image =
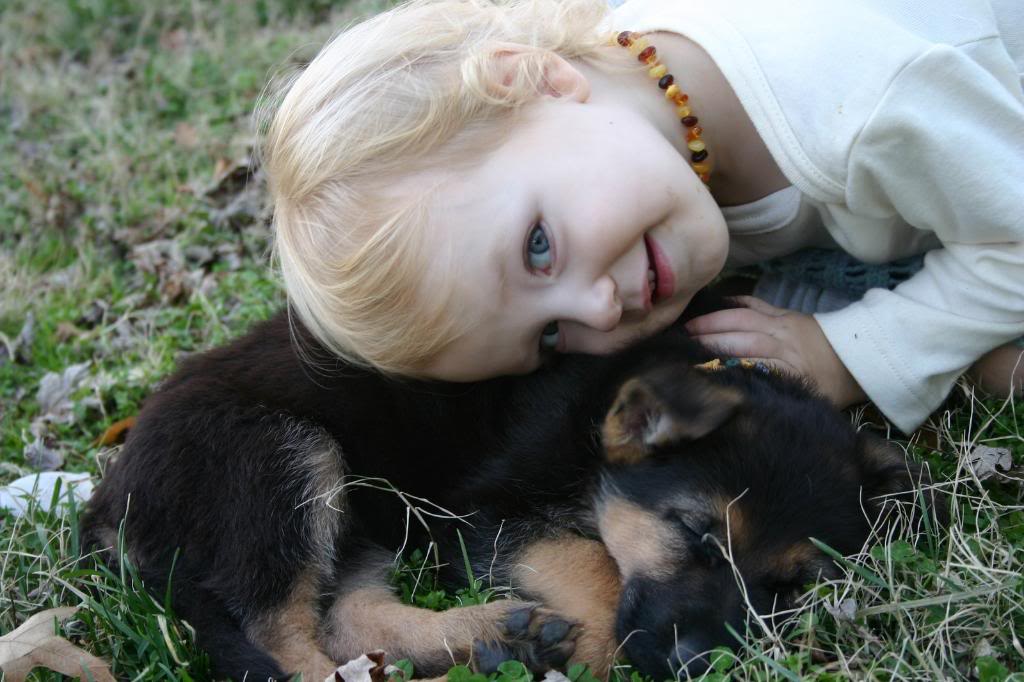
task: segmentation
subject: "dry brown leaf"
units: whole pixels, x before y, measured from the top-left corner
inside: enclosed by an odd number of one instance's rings
[[[59,447],[50,447],[46,439],[38,437],[32,442],[26,445],[23,450],[23,455],[26,462],[33,469],[39,471],[56,471],[63,466],[65,459],[63,452]]]
[[[69,397],[82,383],[89,375],[90,361],[68,366],[62,373],[49,372],[41,379],[36,398],[39,405],[41,414],[48,417],[51,421],[61,423],[70,423],[71,413],[74,407]]]
[[[99,438],[94,441],[94,445],[103,446],[110,446],[122,442],[125,438],[128,431],[135,426],[136,420],[135,416],[131,416],[120,420],[110,425]]]
[[[384,663],[385,651],[377,650],[361,656],[348,662],[336,669],[332,676],[326,678],[324,682],[386,682],[387,678],[386,667]]]
[[[1012,468],[1012,457],[1009,448],[998,448],[985,445],[977,445],[968,456],[970,462],[979,480],[984,481],[995,476],[999,473],[1005,473]]]
[[[221,204],[226,203],[237,194],[246,188],[252,175],[256,171],[256,167],[251,158],[244,157],[236,160],[220,158],[215,162],[214,175],[211,185],[204,192],[205,196]]]
[[[83,332],[75,325],[69,321],[61,321],[58,324],[54,334],[57,341],[61,343],[65,343],[79,336]]]
[[[186,122],[179,122],[176,126],[174,132],[174,139],[176,144],[181,147],[187,149],[195,149],[199,144],[199,136],[197,131],[194,126]]]
[[[104,661],[76,647],[65,639],[54,634],[53,619],[63,622],[79,610],[75,607],[62,607],[48,610],[35,614],[15,630],[0,638],[0,668],[4,671],[6,682],[23,682],[33,668],[42,667],[67,676],[78,678],[82,676],[83,670],[87,670],[96,682],[116,682]]]

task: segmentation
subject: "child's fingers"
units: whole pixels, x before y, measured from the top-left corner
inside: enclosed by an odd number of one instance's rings
[[[761,299],[748,295],[739,295],[730,297],[732,301],[746,308],[768,315],[775,317],[781,316],[791,311],[774,306]]]
[[[693,336],[743,331],[752,332],[765,329],[771,321],[766,318],[765,314],[751,308],[734,308],[713,312],[693,319],[686,323],[685,328]]]
[[[735,331],[698,335],[694,337],[697,341],[710,348],[725,355],[740,358],[761,358],[770,363],[780,362],[780,357],[782,349],[780,341],[769,334],[761,332]]]

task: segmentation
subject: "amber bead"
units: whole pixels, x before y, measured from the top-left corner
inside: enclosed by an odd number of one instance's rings
[[[699,174],[698,175],[699,179],[705,184],[709,184],[710,182],[710,173],[701,173]]]
[[[658,87],[664,90],[673,85],[674,81],[674,76],[671,74],[665,74],[658,82]]]
[[[688,142],[687,147],[692,152],[698,152],[702,151],[706,149],[706,145],[703,141],[698,139],[695,139]]]
[[[638,60],[644,63],[647,63],[654,58],[657,52],[656,48],[653,46],[648,46],[638,54]]]
[[[688,128],[696,126],[699,120],[698,117],[691,115],[685,115],[681,120],[682,124]]]
[[[687,103],[690,97],[685,93],[681,92],[677,92],[676,94],[670,97],[670,98],[677,106],[681,106]]]
[[[665,93],[667,98],[672,99],[681,94],[681,90],[678,85],[672,84],[667,88]]]
[[[632,43],[632,33],[629,31],[622,31],[617,35],[616,40],[619,45],[623,47],[629,47]]]
[[[703,128],[699,125],[688,129],[687,134],[687,141],[693,141],[699,139],[703,132]]]
[[[656,79],[660,79],[667,74],[667,67],[663,64],[657,64],[650,68],[648,72],[650,77]]]
[[[649,42],[643,37],[634,38],[633,39],[628,49],[630,50],[631,54],[637,55],[644,50],[649,46]]]
[[[691,166],[694,171],[699,174],[711,173],[711,165],[706,161],[704,162],[700,162],[692,163]]]
[[[691,108],[684,104],[682,105],[678,105],[676,110],[677,116],[682,119],[691,116]]]
[[[703,162],[708,156],[708,152],[705,148],[704,150],[697,152],[693,152],[691,156],[691,160],[695,163]]]

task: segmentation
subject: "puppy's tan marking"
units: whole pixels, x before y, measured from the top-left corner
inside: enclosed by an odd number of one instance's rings
[[[533,606],[532,616],[537,624],[557,616],[551,610],[517,600],[499,600],[487,604],[456,608],[438,612],[403,604],[389,584],[388,574],[392,559],[388,556],[379,556],[346,576],[326,617],[326,625],[322,641],[323,648],[335,660],[347,661],[373,649],[385,649],[389,661],[407,658],[416,661],[418,675],[441,674],[454,664],[469,664],[474,641],[495,642],[507,641],[504,624],[513,611]]]
[[[246,634],[252,641],[266,650],[275,658],[283,670],[290,674],[302,673],[305,680],[323,680],[335,670],[336,666],[320,649],[317,636],[318,622],[316,610],[317,598],[316,583],[309,571],[298,578],[292,591],[283,607],[265,617],[262,621],[247,628]]]
[[[638,462],[647,457],[649,450],[643,439],[643,433],[649,420],[656,418],[653,412],[655,400],[647,388],[638,379],[631,379],[623,385],[606,417],[602,429],[602,441],[605,449],[607,461],[612,463],[629,464]]]
[[[512,574],[514,586],[528,597],[542,602],[564,616],[580,622],[583,628],[571,661],[588,664],[595,675],[603,679],[607,676],[618,644],[615,637],[615,620],[621,586],[621,579],[615,562],[601,542],[574,536],[568,536],[558,539],[546,539],[528,545],[519,558]]]
[[[771,564],[777,575],[786,576],[795,576],[801,574],[804,568],[819,563],[822,557],[821,552],[808,542],[801,542],[787,547],[784,551],[771,560]]]
[[[623,579],[627,580],[638,573],[656,579],[666,579],[672,575],[676,566],[682,561],[682,554],[685,550],[672,529],[657,515],[630,502],[617,497],[607,497],[598,504],[597,515],[600,535],[610,554],[615,560]]]
[[[745,516],[740,502],[735,498],[720,496],[711,501],[710,506],[715,519],[720,523],[721,535],[720,539],[724,543],[728,539],[734,549],[746,547],[751,539],[749,530],[750,526]]]

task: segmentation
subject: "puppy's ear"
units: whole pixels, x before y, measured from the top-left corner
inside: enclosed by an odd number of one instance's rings
[[[655,449],[680,441],[698,439],[712,432],[730,418],[744,401],[744,394],[737,388],[718,384],[706,374],[684,365],[674,365],[654,370],[628,380],[622,385],[604,421],[602,435],[607,461],[614,463],[632,463],[644,459]]]
[[[886,497],[914,503],[923,498],[927,507],[934,512],[936,518],[945,526],[948,522],[948,501],[945,495],[935,489],[927,469],[920,464],[908,459],[902,449],[878,436],[865,432],[860,432],[857,437],[857,450],[865,500],[876,513],[881,513]]]

